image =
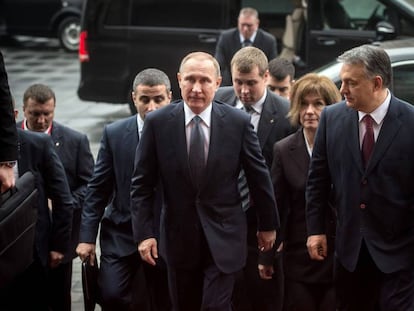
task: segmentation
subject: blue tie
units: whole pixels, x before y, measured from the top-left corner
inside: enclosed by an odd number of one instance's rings
[[[194,183],[195,183],[198,189],[203,178],[205,165],[205,152],[204,148],[205,142],[205,138],[200,124],[201,118],[197,115],[192,119],[193,125],[190,138],[189,158],[189,162],[190,168]]]

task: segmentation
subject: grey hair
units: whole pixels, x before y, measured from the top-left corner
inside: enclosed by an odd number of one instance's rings
[[[139,72],[136,76],[133,83],[133,90],[135,91],[138,85],[153,86],[161,85],[165,85],[168,93],[171,89],[171,84],[169,79],[167,75],[162,71],[154,68],[148,68]]]
[[[392,70],[390,58],[384,49],[371,45],[366,44],[347,51],[338,57],[338,61],[347,64],[359,64],[364,66],[367,77],[371,78],[375,76],[380,76],[383,81],[383,87],[387,88],[391,86],[392,76]]]

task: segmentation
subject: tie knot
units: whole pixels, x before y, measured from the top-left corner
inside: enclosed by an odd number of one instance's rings
[[[371,128],[369,129],[373,128],[373,117],[372,119],[371,115],[367,114],[363,117],[363,120],[365,124],[366,128]]]
[[[253,107],[250,105],[243,105],[243,108],[246,112],[251,114],[252,113],[255,111]]]
[[[253,45],[252,44],[252,43],[249,39],[245,39],[243,42],[242,46],[245,47]]]
[[[192,118],[194,119],[192,119],[195,124],[200,124],[201,120],[202,120],[200,116],[197,115]]]

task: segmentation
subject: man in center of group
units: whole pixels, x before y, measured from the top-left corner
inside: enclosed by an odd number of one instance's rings
[[[260,49],[253,47],[245,47],[238,51],[234,56],[231,63],[233,82],[233,87],[220,87],[214,98],[244,110],[250,114],[252,123],[258,136],[262,152],[269,170],[273,159],[273,147],[274,143],[292,133],[293,129],[286,117],[289,109],[289,102],[267,90],[267,85],[269,77],[268,60],[265,55]],[[283,276],[281,256],[277,256],[274,264],[275,272],[273,276],[265,276],[266,280],[261,278],[257,270],[258,256],[257,243],[255,238],[257,229],[256,210],[260,207],[255,199],[251,200],[242,200],[247,203],[245,207],[248,221],[248,254],[247,263],[237,282],[233,302],[237,310],[258,310],[262,311],[271,310],[281,310],[283,299]],[[273,257],[268,261],[259,261],[271,267],[273,263]],[[243,199],[246,188],[240,185]],[[249,189],[251,190],[258,185],[249,184]],[[265,269],[261,272],[265,273]]]
[[[256,243],[261,250],[266,251],[273,247],[279,223],[270,176],[260,149],[259,143],[248,116],[244,112],[213,100],[214,94],[221,82],[220,67],[215,58],[205,52],[193,52],[184,57],[179,68],[178,79],[183,100],[171,104],[150,114],[146,119],[141,140],[136,152],[135,165],[131,188],[131,197],[134,238],[142,258],[150,264],[155,264],[154,259],[158,257],[158,247],[153,228],[153,203],[156,186],[160,179],[164,190],[165,206],[161,219],[161,239],[160,252],[166,257],[170,292],[174,311],[216,310],[231,311],[231,297],[236,273],[245,265],[247,249],[247,237],[246,216],[242,209],[238,185],[238,177],[242,165],[248,181],[251,186],[251,196],[257,203],[258,230]]]

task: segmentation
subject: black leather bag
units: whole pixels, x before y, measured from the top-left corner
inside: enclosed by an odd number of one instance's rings
[[[35,232],[37,217],[38,191],[35,184],[35,177],[31,172],[27,172],[16,180],[16,186],[5,193],[1,194],[0,213],[0,289],[9,284],[13,279],[24,271],[33,261],[33,256]]]

